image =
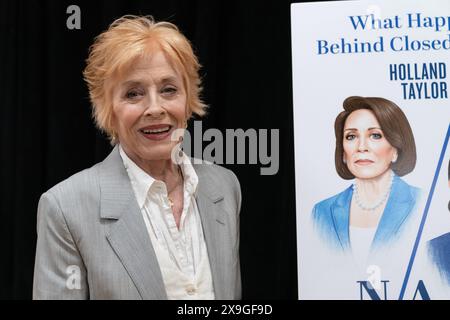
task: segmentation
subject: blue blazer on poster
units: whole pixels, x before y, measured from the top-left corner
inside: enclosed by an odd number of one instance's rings
[[[324,200],[316,204],[313,209],[313,219],[315,227],[324,239],[333,249],[346,251],[350,249],[349,228],[350,208],[353,192],[353,187],[351,186],[342,192],[330,198]],[[379,223],[371,246],[371,250],[376,249],[389,242],[397,238],[402,228],[410,217],[416,206],[420,193],[420,189],[409,185],[396,175],[394,175],[391,191],[386,206]]]
[[[441,276],[446,280],[449,285],[450,283],[450,233],[446,233],[429,241],[428,244],[428,251],[430,255],[432,260],[435,264],[439,270]]]

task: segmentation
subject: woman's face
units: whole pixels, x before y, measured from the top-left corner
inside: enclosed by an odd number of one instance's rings
[[[170,159],[171,153],[178,141],[172,141],[171,136],[174,130],[185,127],[185,121],[187,117],[186,93],[180,73],[171,66],[165,55],[161,50],[157,50],[153,54],[137,59],[130,69],[119,79],[115,83],[112,94],[113,106],[113,126],[121,145],[129,157],[137,163],[148,160],[165,160]]]
[[[397,151],[386,139],[382,130],[375,116],[371,110],[364,109],[360,109],[353,112],[348,116],[344,125],[343,145],[344,151],[344,159],[350,172],[357,178],[362,179],[373,179],[379,177],[389,169],[392,161],[397,159]]]

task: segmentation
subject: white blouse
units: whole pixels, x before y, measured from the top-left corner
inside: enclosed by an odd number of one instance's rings
[[[367,260],[369,255],[372,242],[374,238],[375,233],[377,229],[376,227],[370,228],[364,228],[351,226],[349,227],[350,237],[350,242],[353,256],[357,264],[361,267],[365,269],[366,268]]]
[[[148,233],[155,251],[161,271],[167,294],[169,299],[214,299],[211,271],[200,216],[194,196],[197,188],[198,178],[188,157],[184,153],[180,165],[184,179],[184,189],[183,208],[180,220],[180,226],[178,230],[169,202],[165,183],[154,179],[134,163],[126,154],[119,144],[119,151],[131,182],[138,204],[141,209]]]

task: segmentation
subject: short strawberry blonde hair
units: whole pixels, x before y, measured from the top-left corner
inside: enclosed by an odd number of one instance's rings
[[[121,74],[130,67],[134,60],[149,53],[156,43],[163,52],[170,62],[181,74],[187,97],[187,107],[190,116],[193,112],[201,117],[205,114],[206,106],[201,100],[200,95],[202,89],[199,74],[200,65],[189,41],[179,30],[175,25],[169,22],[156,22],[152,16],[140,16],[126,15],[114,21],[106,31],[97,36],[90,49],[86,67],[83,73],[84,78],[88,85],[89,93],[93,109],[93,115],[97,127],[108,135],[112,143],[116,142],[117,137],[112,124],[113,115],[111,86],[107,85],[108,81]]]

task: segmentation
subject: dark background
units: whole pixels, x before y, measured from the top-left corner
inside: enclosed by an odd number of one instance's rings
[[[238,175],[242,187],[243,201],[241,216],[241,262],[244,299],[297,299],[297,268],[291,71],[290,1],[249,1],[237,0],[215,1],[148,0],[138,1],[44,1],[0,0],[0,174],[0,257],[0,299],[31,299],[36,237],[36,215],[38,199],[43,192],[71,175],[104,159],[111,149],[108,141],[93,125],[87,88],[82,78],[89,47],[94,37],[106,29],[113,20],[125,14],[152,15],[158,20],[168,20],[176,24],[191,41],[202,65],[201,74],[204,80],[203,98],[210,107],[209,114],[203,121],[203,130],[210,128],[227,129],[280,129],[280,165],[278,173],[272,176],[260,176],[260,165],[226,165]],[[81,30],[67,30],[67,6],[77,4],[81,10]]]

